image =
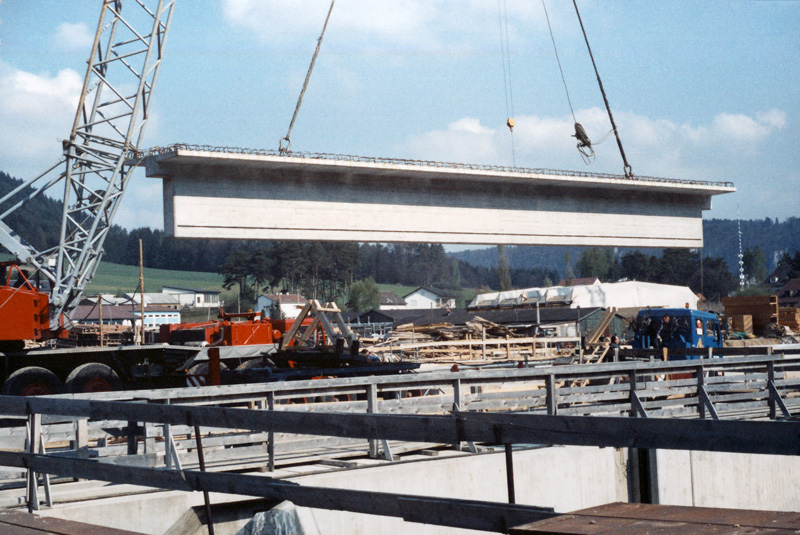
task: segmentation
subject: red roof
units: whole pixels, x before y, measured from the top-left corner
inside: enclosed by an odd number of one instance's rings
[[[800,278],[796,278],[788,281],[778,292],[779,302],[781,306],[800,306]]]

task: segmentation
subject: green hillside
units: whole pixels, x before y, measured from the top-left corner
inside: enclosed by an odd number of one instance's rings
[[[222,287],[223,277],[215,273],[177,271],[149,268],[144,268],[144,278],[145,292],[160,292],[164,285],[224,291]],[[85,291],[86,295],[101,293],[123,294],[132,292],[138,287],[139,279],[139,267],[102,262],[94,278]]]

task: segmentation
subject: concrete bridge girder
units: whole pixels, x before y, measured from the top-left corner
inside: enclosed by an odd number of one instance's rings
[[[165,231],[175,237],[202,238],[286,240],[331,240],[380,242],[661,247],[702,247],[702,211],[711,208],[711,196],[734,191],[733,185],[666,180],[644,180],[610,176],[482,169],[398,163],[383,163],[257,154],[244,154],[180,149],[144,158],[147,175],[164,180]]]

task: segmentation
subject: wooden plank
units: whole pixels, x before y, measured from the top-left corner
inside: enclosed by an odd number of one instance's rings
[[[0,528],[2,528],[2,533],[5,535],[50,535],[49,533],[41,530],[18,526],[6,524],[0,522]]]
[[[623,518],[674,521],[698,522],[710,524],[733,525],[768,528],[800,529],[800,512],[791,512],[701,507],[625,503],[613,503],[573,512],[575,514]]]
[[[797,532],[800,527],[800,514],[791,512],[758,511],[695,507],[616,503],[586,509],[512,528],[509,533],[517,535],[573,534],[579,535],[660,533],[666,535],[678,535],[700,533],[716,535],[786,535]]]
[[[571,337],[553,338],[530,337],[526,338],[512,338],[507,340],[506,338],[488,339],[453,340],[430,342],[411,343],[392,345],[393,349],[397,350],[406,349],[416,349],[438,347],[452,347],[498,345],[505,345],[509,342],[513,345],[522,345],[534,343],[546,343],[550,344],[570,342],[578,342],[580,338]]]
[[[603,519],[599,522],[592,517],[569,514],[565,514],[557,517],[514,527],[507,532],[511,535],[595,535],[612,533],[616,530],[635,524],[637,520],[625,519]]]
[[[1,511],[0,516],[0,533],[11,535],[23,534],[40,535],[44,534],[53,535],[142,535],[141,533],[62,519],[54,517],[42,517],[15,511]]]

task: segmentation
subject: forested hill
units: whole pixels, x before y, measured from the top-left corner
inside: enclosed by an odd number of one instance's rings
[[[497,279],[494,269],[498,263],[496,247],[445,255],[440,246],[397,245],[384,247],[364,244],[359,249],[357,267],[349,276],[357,279],[372,277],[381,282],[418,285],[439,283],[465,287],[495,286]],[[144,228],[129,231],[114,225],[106,241],[104,261],[135,266],[138,262],[138,240],[143,239],[145,267],[190,271],[218,272],[225,261],[236,251],[243,248],[276,254],[284,249],[263,243],[222,240],[178,240],[165,238],[163,231]],[[573,267],[582,256],[583,247],[507,247],[506,251],[515,284],[519,287],[538,285],[548,278],[553,282],[567,275],[567,254]],[[793,217],[781,222],[770,219],[741,221],[743,250],[759,245],[766,257],[766,269],[771,270],[784,253],[800,252],[800,218]],[[41,195],[6,219],[8,224],[40,251],[57,243],[60,226],[61,202]],[[737,270],[739,249],[736,220],[713,219],[703,222],[705,240],[704,257],[722,257],[731,271]],[[326,243],[321,255],[308,253],[305,262],[336,263],[337,245]],[[0,171],[0,197],[22,183]],[[304,252],[315,244],[302,244],[289,249]],[[646,255],[661,255],[661,249],[639,250]],[[617,249],[614,254],[618,259],[634,249]]]
[[[742,250],[758,245],[765,253],[767,269],[772,271],[784,253],[792,254],[796,251],[800,251],[800,217],[791,217],[782,222],[768,218],[761,220],[741,220]],[[534,267],[555,269],[561,278],[565,276],[567,255],[572,266],[581,257],[584,247],[534,246],[506,247],[506,253],[511,268]],[[737,270],[739,249],[737,220],[712,219],[703,221],[704,239],[703,257],[723,257],[731,271]],[[497,265],[497,248],[492,247],[453,253],[454,257],[470,264],[487,267]],[[618,258],[634,251],[632,248],[617,248],[614,255]],[[643,253],[649,255],[660,255],[661,249],[637,249]]]
[[[28,202],[26,206],[5,218],[5,223],[22,235],[25,240],[38,250],[42,250],[54,246],[57,242],[60,229],[60,218],[62,210],[62,203],[42,195]],[[0,170],[0,199],[22,184],[22,180],[15,179]],[[10,205],[3,204],[0,208],[0,213],[5,212]],[[20,195],[32,193],[32,190],[20,191]],[[19,197],[13,197],[12,202],[17,201]]]

